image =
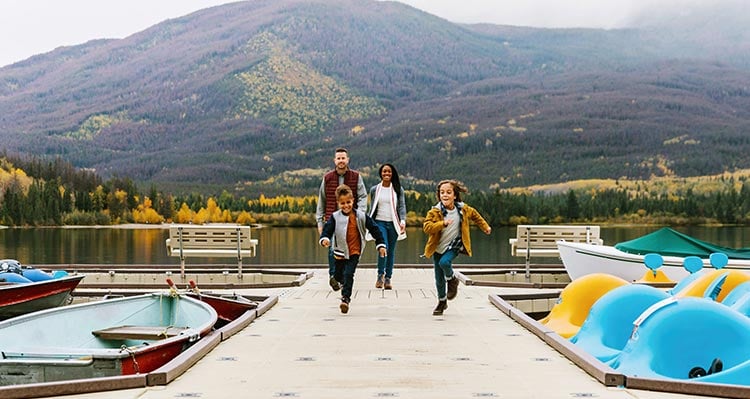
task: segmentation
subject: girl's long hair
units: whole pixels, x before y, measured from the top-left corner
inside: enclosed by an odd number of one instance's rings
[[[452,185],[455,196],[455,202],[462,202],[460,193],[468,193],[468,189],[466,187],[462,182],[456,180],[450,179],[446,179],[448,180],[443,180],[438,183],[436,187],[436,193],[438,201],[440,201],[440,187],[445,184],[448,184]]]
[[[382,179],[382,172],[383,168],[387,166],[391,168],[392,174],[391,182],[394,188],[394,191],[398,196],[402,189],[398,173],[396,169],[393,165],[389,163],[384,163],[379,169],[378,176]]]

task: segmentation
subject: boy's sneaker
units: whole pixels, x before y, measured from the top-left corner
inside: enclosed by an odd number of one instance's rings
[[[331,288],[335,291],[339,291],[341,288],[341,283],[340,283],[336,280],[334,276],[331,276],[329,280],[329,284]]]
[[[348,313],[349,308],[349,304],[348,300],[344,299],[342,299],[342,301],[340,305],[340,309],[341,313],[345,314]]]
[[[459,282],[458,278],[454,275],[452,278],[447,281],[447,299],[450,300],[454,299],[457,295],[457,293]]]

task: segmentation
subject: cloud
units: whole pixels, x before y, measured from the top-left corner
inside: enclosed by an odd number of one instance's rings
[[[745,16],[750,15],[750,3],[746,0],[527,0],[521,1],[497,0],[400,0],[399,1],[454,22],[465,23],[491,23],[505,25],[556,28],[602,28],[607,29],[666,24],[683,17],[695,17],[710,13],[717,14],[719,10],[726,10],[722,17],[734,19],[739,15]]]
[[[599,28],[614,28],[622,26],[625,19],[649,2],[648,0],[609,0],[605,1],[597,0],[529,0],[521,1],[499,0],[401,0],[401,2],[442,17],[451,21],[463,23],[490,23],[506,25],[560,28],[582,27]]]
[[[35,55],[50,51],[61,46],[81,44],[93,39],[112,38],[122,38],[147,28],[164,20],[188,14],[197,10],[233,1],[225,0],[43,0],[0,0],[0,35],[3,39],[2,52],[0,52],[0,67]]]

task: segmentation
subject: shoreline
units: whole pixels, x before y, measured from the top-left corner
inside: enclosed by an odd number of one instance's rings
[[[170,224],[149,224],[127,223],[129,224],[105,225],[74,225],[52,226],[48,226],[52,228],[75,229],[84,229],[88,228],[93,229],[147,229],[169,229]]]
[[[173,225],[180,225],[185,223],[173,223],[151,224],[128,223],[124,224],[102,225],[65,225],[43,226],[12,226],[0,225],[0,230],[7,229],[71,229],[124,229],[131,230],[140,229],[145,230],[149,229],[160,230],[164,230],[168,229]],[[254,223],[249,226],[253,229],[260,229],[265,228],[269,225]],[[204,223],[207,224],[229,224],[233,225],[236,223]],[[306,227],[316,227],[314,226],[303,226]],[[280,226],[283,227],[290,227],[288,226]]]

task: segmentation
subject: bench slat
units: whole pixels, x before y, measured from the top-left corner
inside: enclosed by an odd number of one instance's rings
[[[516,238],[508,239],[511,246],[511,254],[514,256],[526,256],[528,251],[528,256],[539,257],[543,257],[558,256],[557,241],[564,240],[569,242],[588,243],[602,245],[603,241],[600,237],[600,226],[554,225],[519,225],[517,228]]]
[[[186,257],[237,257],[238,253],[237,249],[225,250],[208,248],[202,249],[195,248],[193,249],[184,249],[182,254]],[[240,253],[243,257],[251,257],[255,256],[255,251],[251,248],[246,250],[241,250]],[[179,248],[172,248],[170,254],[171,256],[180,257],[180,252]]]

